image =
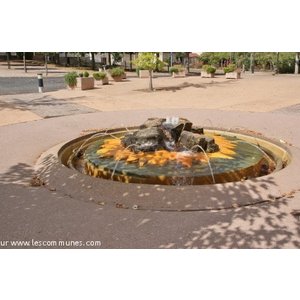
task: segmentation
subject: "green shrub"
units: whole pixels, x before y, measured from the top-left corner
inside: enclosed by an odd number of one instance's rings
[[[203,65],[202,69],[209,74],[214,74],[216,72],[216,68],[212,66],[208,65]]]
[[[112,68],[110,71],[112,77],[119,77],[125,74],[125,73],[124,69],[123,69],[119,67],[115,67],[117,68]]]
[[[83,77],[83,73],[82,72],[77,75],[82,78]]]
[[[170,67],[169,72],[172,73],[173,73],[173,72],[177,74],[179,71],[179,69],[177,67],[173,66],[174,67]]]
[[[173,72],[177,74],[178,73],[184,70],[184,68],[180,65],[175,65],[171,67],[169,71],[171,72],[169,73],[173,73]]]
[[[294,73],[294,63],[295,62],[291,63],[288,61],[282,61],[284,62],[279,62],[279,64],[278,69],[279,73],[290,73],[290,74]]]
[[[97,73],[93,73],[93,75],[94,79],[98,81],[98,80],[102,80],[106,78],[107,76],[108,75],[104,72],[95,72]]]
[[[234,72],[236,69],[236,65],[234,64],[230,64],[226,67],[224,67],[224,73],[226,74],[227,73]]]
[[[77,86],[77,78],[78,76],[76,72],[69,72],[71,73],[67,73],[64,77],[65,82],[69,87],[73,89],[74,88]]]
[[[89,72],[85,71],[83,74],[83,77],[89,77]]]

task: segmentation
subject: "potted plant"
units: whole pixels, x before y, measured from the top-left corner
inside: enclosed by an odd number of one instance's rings
[[[100,81],[100,80],[102,81],[102,85],[107,85],[109,83],[108,78],[106,73],[102,71],[94,73],[93,72],[93,76],[96,81]]]
[[[70,89],[74,89],[77,85],[77,78],[78,76],[76,72],[71,72],[67,73],[64,77],[65,82]]]
[[[180,65],[176,65],[172,66],[169,70],[169,71],[172,75],[173,78],[178,77],[185,77],[186,75],[185,69]]]
[[[224,67],[224,71],[226,79],[240,79],[241,77],[241,70],[238,68],[237,68],[235,64],[229,64],[228,66]]]
[[[85,71],[86,72],[80,73],[78,74],[79,78],[78,79],[78,87],[82,89],[81,90],[93,89],[94,87],[94,79],[93,77],[89,77],[89,72]]]
[[[201,72],[201,77],[204,78],[214,78],[214,75],[216,71],[216,68],[214,66],[208,65],[203,65]]]
[[[116,68],[112,68],[110,72],[111,75],[114,80],[114,81],[121,82],[124,77],[125,72],[124,69],[123,69],[119,67],[114,67]]]

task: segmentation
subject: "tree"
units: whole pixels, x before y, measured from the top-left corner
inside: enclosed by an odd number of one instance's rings
[[[10,52],[6,52],[7,56],[7,63],[8,69],[11,69],[10,58],[11,57],[11,53]]]
[[[185,52],[176,52],[175,56],[177,61],[180,61],[181,64],[183,64],[185,55]]]
[[[190,61],[189,56],[190,52],[186,52],[186,64],[188,74],[190,71]]]
[[[95,52],[91,52],[91,56],[92,66],[92,70],[95,70]]]
[[[299,74],[300,62],[300,52],[297,52],[295,58],[295,69],[294,73],[297,74]]]
[[[222,66],[221,67],[225,66],[229,63],[230,59],[230,53],[228,52],[203,52],[200,56],[199,61],[200,61],[204,64],[212,65],[216,67]]]
[[[131,71],[132,69],[132,56],[133,52],[129,52],[130,68]]]
[[[150,52],[141,52],[143,53],[139,53],[138,57],[134,61],[134,63],[138,69],[143,70],[148,70],[149,72],[149,90],[153,92],[153,84],[152,80],[153,76],[153,70],[157,69],[160,70],[163,68],[164,64],[157,56],[156,53]]]
[[[123,54],[120,52],[112,52],[111,54],[113,58],[113,64],[117,64],[117,63],[121,62],[122,58],[123,58]]]
[[[60,63],[60,57],[59,52],[55,52],[54,56],[55,64],[59,65]]]
[[[48,61],[49,53],[45,52],[44,56],[45,54],[45,71],[47,77],[48,75]]]
[[[255,69],[254,63],[255,65],[254,58],[254,54],[255,53],[251,52],[250,57],[250,71],[253,75],[254,71],[254,67]]]
[[[108,54],[108,65],[111,66],[111,52],[107,52]]]

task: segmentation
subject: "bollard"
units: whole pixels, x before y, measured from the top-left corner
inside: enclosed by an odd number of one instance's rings
[[[43,79],[42,74],[37,74],[38,78],[38,89],[39,93],[42,93],[43,91]]]

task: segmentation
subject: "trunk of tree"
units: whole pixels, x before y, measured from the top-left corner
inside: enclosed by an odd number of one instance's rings
[[[110,67],[111,65],[111,54],[112,53],[108,52],[108,63]]]
[[[156,58],[157,58],[156,62],[155,71],[158,72],[158,65],[159,53],[156,53]]]
[[[48,67],[47,63],[48,59],[48,55],[46,53],[45,56],[45,72],[47,77],[48,75]]]
[[[123,52],[122,56],[121,61],[124,66],[124,70],[126,70],[127,67],[126,64],[125,56],[125,52]]]
[[[65,52],[65,67],[67,67],[68,63],[68,57],[67,56],[68,52]]]
[[[149,70],[149,90],[152,91],[153,91],[153,87],[152,76],[152,70]]]
[[[190,70],[190,64],[189,53],[191,52],[186,52],[187,59],[187,63],[186,68],[187,66],[187,71],[189,74]]]
[[[130,57],[130,71],[132,71],[132,53],[131,52],[129,53]]]
[[[254,53],[251,53],[250,56],[250,71],[253,75],[254,71]]]
[[[92,67],[92,70],[95,70],[95,53],[93,52],[91,52]]]
[[[58,66],[60,63],[60,58],[59,53],[55,53],[55,62]]]
[[[27,73],[26,59],[26,54],[27,53],[23,52],[23,58],[24,68],[24,72]]]
[[[279,72],[279,52],[277,52],[276,57],[276,74],[280,73]]]
[[[8,69],[11,69],[10,58],[10,52],[7,52],[7,63]]]
[[[297,52],[295,58],[295,74],[299,74],[300,66],[300,52]]]

